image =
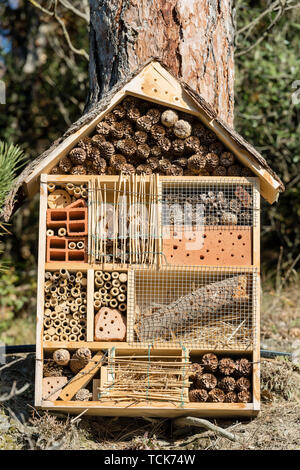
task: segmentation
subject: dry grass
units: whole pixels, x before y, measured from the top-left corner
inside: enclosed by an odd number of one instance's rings
[[[262,413],[254,420],[216,420],[217,424],[228,429],[236,435],[238,441],[232,442],[209,431],[190,429],[173,430],[171,420],[154,420],[114,418],[84,417],[75,420],[69,417],[45,413],[38,414],[33,407],[34,357],[31,353],[18,362],[0,372],[0,394],[8,392],[15,381],[17,390],[27,383],[31,384],[29,389],[23,394],[12,399],[0,407],[0,449],[134,449],[251,449],[300,449],[300,402],[299,398],[300,382],[300,367],[294,362],[284,359],[269,360],[263,359],[261,364],[262,376]],[[262,331],[262,339],[264,347],[296,353],[300,354],[300,339],[296,334],[300,326],[298,316],[300,299],[298,282],[281,290],[279,297],[273,289],[268,289],[263,296]]]

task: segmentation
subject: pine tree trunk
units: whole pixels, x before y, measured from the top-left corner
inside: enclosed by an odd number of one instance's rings
[[[229,124],[233,124],[233,115],[234,97],[233,93],[234,77],[233,42],[234,31],[232,19],[232,9],[231,0],[90,0],[91,15],[90,36],[90,63],[89,67],[90,89],[87,106],[89,107],[101,98],[102,94],[109,90],[116,83],[151,57],[158,57],[171,69],[173,73],[199,92],[215,108],[219,115]]]

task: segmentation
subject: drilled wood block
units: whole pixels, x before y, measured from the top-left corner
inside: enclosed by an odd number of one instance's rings
[[[60,377],[49,377],[43,378],[42,385],[42,394],[43,400],[54,401],[57,399],[61,392],[61,388],[66,385],[68,380],[67,377],[63,377],[59,376]]]
[[[203,230],[193,231],[190,228],[190,232],[187,227],[164,227],[162,246],[165,260],[168,264],[175,265],[195,265],[228,266],[246,266],[252,264],[252,231],[251,227],[237,226],[235,227],[213,226],[203,226]]]
[[[126,336],[126,324],[125,317],[116,310],[105,307],[102,307],[96,315],[95,318],[95,324],[94,341],[124,341]]]

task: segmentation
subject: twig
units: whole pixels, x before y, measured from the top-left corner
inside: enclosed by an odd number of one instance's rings
[[[184,427],[191,426],[203,428],[203,427],[212,431],[232,441],[237,441],[237,438],[231,433],[227,431],[220,427],[213,424],[209,421],[201,418],[189,417],[181,417],[183,418],[178,418],[173,421],[174,425],[180,427]]]

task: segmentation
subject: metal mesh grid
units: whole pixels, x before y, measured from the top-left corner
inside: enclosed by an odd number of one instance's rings
[[[255,269],[251,268],[229,270],[218,267],[209,268],[185,267],[180,267],[154,271],[137,269],[132,272],[132,279],[129,290],[128,325],[128,341],[133,344],[149,344],[169,346],[181,346],[220,349],[248,349],[254,346],[256,334],[256,309],[257,287],[257,274]]]
[[[210,229],[220,226],[228,226],[251,227],[255,226],[257,222],[258,210],[255,206],[254,199],[253,183],[249,182],[242,183],[228,177],[217,181],[208,179],[202,179],[197,181],[187,178],[183,181],[162,181],[162,223],[165,227],[167,225],[182,226],[209,226]]]

